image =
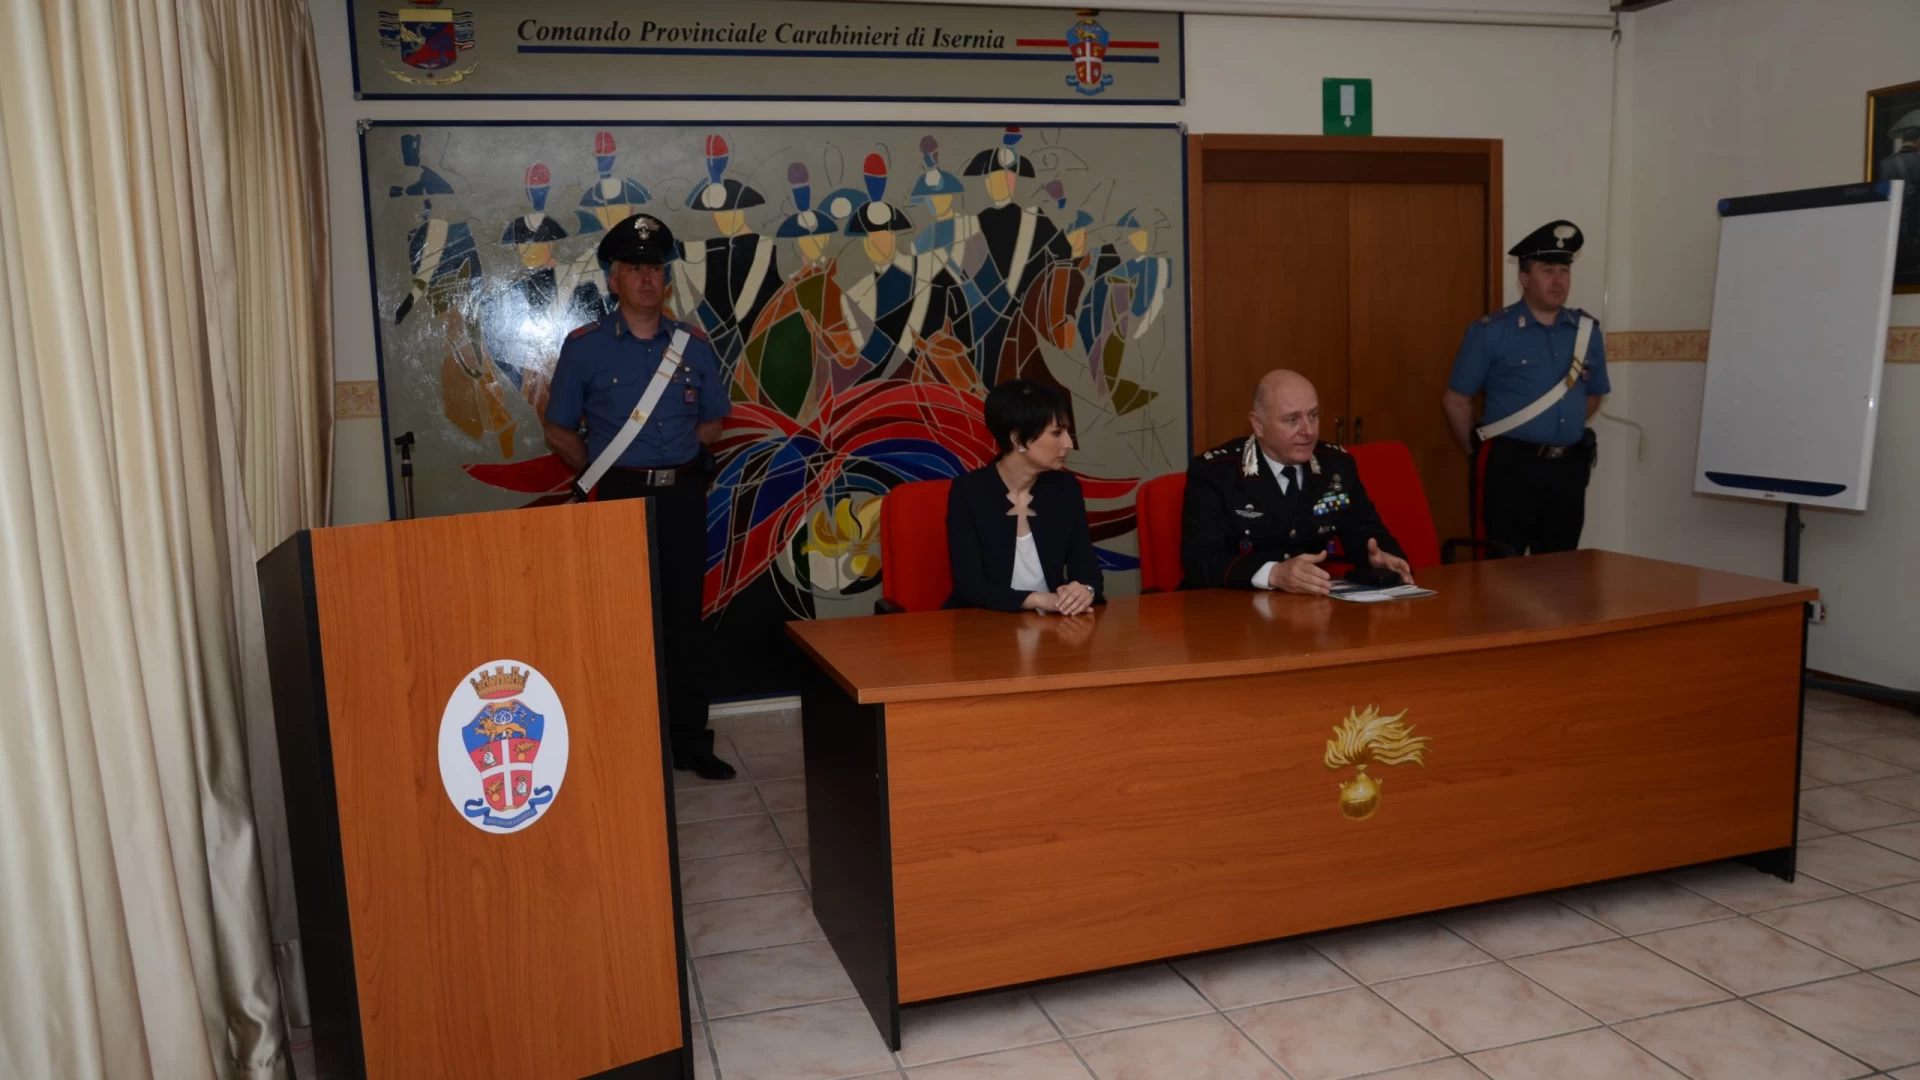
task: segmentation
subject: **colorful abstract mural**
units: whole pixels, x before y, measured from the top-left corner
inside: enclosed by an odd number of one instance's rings
[[[1140,481],[1184,465],[1187,421],[1182,142],[1173,126],[797,125],[540,125],[450,122],[373,124],[363,136],[374,296],[389,436],[412,432],[416,512],[444,514],[563,502],[570,474],[545,445],[538,416],[563,336],[612,304],[594,250],[605,228],[641,207],[667,221],[678,238],[669,309],[704,329],[720,358],[734,408],[713,451],[704,609],[723,653],[775,655],[786,620],[870,613],[883,574],[878,523],[886,495],[897,483],[952,476],[990,461],[994,445],[980,418],[984,394],[999,381],[1025,377],[1058,386],[1070,401],[1079,448],[1070,460],[1087,493],[1094,535],[1114,592],[1134,587],[1133,493]],[[718,664],[731,673],[722,697],[781,690],[782,673]]]

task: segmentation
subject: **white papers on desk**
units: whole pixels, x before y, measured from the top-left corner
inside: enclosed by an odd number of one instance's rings
[[[1335,582],[1332,586],[1331,597],[1357,603],[1376,603],[1390,600],[1409,599],[1437,595],[1434,590],[1421,588],[1415,585],[1402,585],[1383,589],[1373,588],[1349,582]]]

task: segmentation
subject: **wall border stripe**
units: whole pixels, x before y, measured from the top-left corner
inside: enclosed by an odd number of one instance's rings
[[[1607,332],[1605,338],[1608,363],[1637,362],[1706,362],[1710,336],[1708,330],[1680,330],[1676,331],[1631,331]],[[1886,359],[1887,363],[1920,363],[1920,327],[1889,327]]]
[[[1611,363],[1660,362],[1706,362],[1710,332],[1704,330],[1681,330],[1677,331],[1619,331],[1606,334],[1607,359]],[[342,380],[335,383],[334,416],[336,420],[376,419],[381,416],[378,380]],[[1920,327],[1891,327],[1889,331],[1886,359],[1888,363],[1920,364]]]

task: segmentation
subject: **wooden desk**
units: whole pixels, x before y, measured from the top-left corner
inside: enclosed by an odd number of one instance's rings
[[[1118,598],[1087,619],[964,611],[792,623],[788,630],[818,666],[804,693],[805,758],[815,913],[884,1034],[898,1049],[900,1005],[1736,856],[1788,878],[1793,868],[1807,588],[1612,553],[1584,552],[1436,568],[1421,576],[1440,596],[1374,605],[1265,593],[1205,591]],[[1330,735],[1370,705],[1412,727],[1398,754],[1375,740],[1365,782],[1357,779],[1367,748],[1330,767]]]

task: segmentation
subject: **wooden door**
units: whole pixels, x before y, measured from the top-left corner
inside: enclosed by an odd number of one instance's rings
[[[1252,392],[1260,377],[1274,368],[1291,368],[1307,376],[1318,388],[1328,438],[1333,438],[1333,419],[1347,414],[1349,251],[1347,194],[1342,184],[1225,182],[1206,184],[1203,228],[1204,278],[1210,299],[1204,310],[1208,361],[1204,379],[1195,379],[1193,411],[1196,451],[1247,433]]]
[[[1485,193],[1478,184],[1348,184],[1349,440],[1358,441],[1396,440],[1409,445],[1426,490],[1439,537],[1470,536],[1467,496],[1468,462],[1452,439],[1439,403],[1465,327],[1485,313]]]
[[[1449,437],[1439,399],[1468,323],[1499,307],[1507,269],[1502,238],[1502,145],[1499,140],[1288,136],[1195,135],[1189,138],[1193,444],[1196,451],[1243,432],[1250,391],[1262,372],[1281,365],[1302,371],[1319,387],[1323,437],[1338,442],[1405,441],[1414,455],[1440,537],[1468,535],[1467,464]]]

